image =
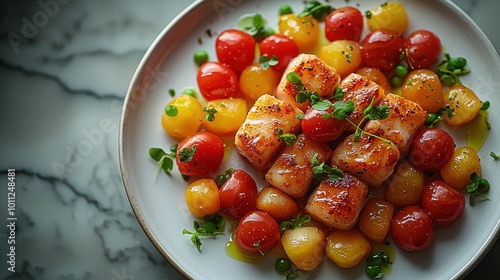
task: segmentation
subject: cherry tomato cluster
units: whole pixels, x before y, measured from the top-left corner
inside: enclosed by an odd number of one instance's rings
[[[300,17],[288,11],[279,17],[279,33],[263,36],[260,31],[253,34],[247,30],[229,29],[222,31],[215,40],[216,61],[204,61],[198,66],[197,85],[206,103],[204,107],[190,97],[177,98],[168,105],[177,109],[177,113],[165,112],[162,117],[162,125],[170,135],[181,140],[176,151],[176,163],[181,174],[188,176],[206,176],[219,170],[224,157],[224,144],[220,136],[233,136],[247,112],[246,101],[250,105],[264,93],[272,94],[291,60],[303,52],[313,52],[338,71],[342,78],[354,71],[375,82],[388,93],[400,86],[403,96],[419,104],[425,110],[454,125],[458,125],[469,122],[477,115],[479,100],[470,89],[457,85],[444,89],[437,74],[427,69],[436,65],[441,53],[441,42],[438,36],[428,30],[418,30],[406,35],[409,20],[401,4],[390,2],[373,8],[363,15],[359,9],[349,6],[335,9],[320,20],[309,14]],[[460,192],[469,182],[471,173],[481,174],[481,167],[476,152],[468,147],[456,148],[453,138],[444,130],[437,128],[422,128],[416,133],[406,158],[408,162],[401,162],[392,177],[386,182],[385,199],[369,200],[361,216],[357,230],[326,239],[324,232],[307,228],[303,232],[314,232],[316,247],[327,248],[327,254],[336,250],[332,240],[350,240],[366,249],[353,259],[335,261],[340,267],[351,267],[360,263],[359,257],[372,250],[369,241],[382,242],[389,232],[399,247],[409,251],[419,251],[428,247],[433,239],[435,227],[448,226],[459,219],[465,208],[465,196]],[[186,201],[191,214],[199,218],[222,212],[238,222],[233,239],[239,251],[248,255],[261,255],[275,247],[281,239],[280,223],[299,216],[302,211],[295,200],[278,189],[267,187],[260,190],[253,178],[243,170],[229,170],[221,181],[207,178],[193,180],[185,191]],[[332,107],[322,110],[309,107],[301,118],[301,130],[306,138],[315,142],[331,144],[343,135],[350,124],[346,120],[324,117],[335,113]],[[318,34],[320,21],[324,21],[324,36],[329,42],[321,42]],[[474,105],[474,109],[461,111],[460,102]],[[362,38],[366,18],[369,33]],[[454,104],[456,117],[452,118],[449,109]],[[395,84],[388,81],[394,78],[402,80]],[[374,226],[373,221],[376,217],[380,222]],[[309,265],[304,267],[312,269],[318,265]],[[214,126],[213,113],[218,123]],[[300,268],[299,261],[292,261]],[[467,170],[458,174],[457,170]],[[428,174],[433,174],[431,181]]]

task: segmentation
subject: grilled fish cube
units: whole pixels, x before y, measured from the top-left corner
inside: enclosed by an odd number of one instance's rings
[[[316,56],[311,54],[300,54],[289,63],[274,94],[276,98],[292,104],[304,111],[311,105],[309,100],[303,103],[297,102],[295,98],[299,91],[292,82],[287,80],[287,74],[294,72],[300,76],[302,83],[305,87],[304,91],[313,92],[317,92],[321,97],[329,99],[333,97],[336,86],[340,83],[340,75],[334,68],[328,65],[322,60]]]
[[[235,136],[235,145],[239,153],[243,156],[258,170],[263,170],[270,167],[275,156],[283,149],[286,144],[281,140],[277,129],[282,129],[284,134],[295,134],[299,132],[300,128],[300,121],[297,117],[301,110],[290,104],[277,99],[270,95],[265,94],[255,101],[253,106],[249,111],[245,120],[238,130]]]
[[[359,124],[363,118],[365,109],[370,105],[374,98],[374,104],[378,103],[385,97],[384,89],[374,82],[363,76],[355,73],[351,73],[340,82],[340,87],[344,93],[344,97],[342,101],[352,100],[355,106],[354,110],[347,118],[356,124]],[[355,131],[355,127],[349,125],[346,131],[351,133]]]
[[[305,209],[307,213],[330,228],[342,230],[349,230],[356,224],[360,213],[367,201],[369,192],[369,188],[367,184],[361,180],[345,172],[344,175],[340,180],[333,180],[329,178],[322,181],[311,194],[308,199]]]
[[[293,145],[287,146],[276,159],[268,171],[265,176],[266,181],[275,188],[279,189],[293,198],[301,198],[306,196],[310,189],[311,183],[313,179],[313,167],[311,161],[316,153],[317,159],[320,163],[325,161],[328,165],[333,151],[327,144],[319,143],[313,141],[306,138],[304,134],[299,134],[296,141]]]
[[[418,104],[406,98],[393,94],[388,94],[382,99],[378,105],[385,105],[389,107],[390,113],[386,119],[380,120],[371,120],[366,123],[364,127],[365,131],[389,140],[397,146],[400,152],[401,156],[408,156],[410,147],[416,133],[424,124],[427,117],[427,112]]]
[[[387,179],[391,176],[398,161],[400,156],[399,151],[395,145],[368,135],[362,134],[358,141],[354,141],[354,135],[349,135],[334,149],[331,160],[331,164],[348,173],[357,177],[373,186],[378,187]]]

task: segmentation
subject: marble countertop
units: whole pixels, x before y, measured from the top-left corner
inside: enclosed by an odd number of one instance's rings
[[[43,0],[39,1],[2,1],[0,12],[0,172],[5,183],[9,168],[15,169],[16,191],[16,273],[6,271],[6,256],[9,231],[4,225],[0,230],[0,279],[109,279],[114,280],[137,279],[182,279],[181,275],[172,268],[153,247],[138,224],[127,200],[120,175],[117,144],[121,107],[130,80],[139,62],[150,44],[168,22],[193,0],[173,1],[149,0],[145,1],[93,0]],[[500,34],[493,23],[500,7],[500,0],[453,0],[476,21],[496,47],[500,50]],[[499,241],[466,279],[487,279],[496,274],[500,256]],[[1,220],[5,222],[7,215],[7,189],[1,187],[0,206]]]

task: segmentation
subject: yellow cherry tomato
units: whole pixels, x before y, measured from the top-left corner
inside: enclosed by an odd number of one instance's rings
[[[408,17],[406,11],[404,7],[401,3],[397,2],[386,2],[368,11],[367,22],[370,31],[373,31],[383,29],[389,30],[396,31],[403,33],[407,30],[408,26]]]
[[[327,239],[326,254],[330,260],[331,260],[340,267],[345,268],[350,268],[356,266],[366,259],[372,250],[372,246],[369,240],[361,233],[357,229],[352,229],[348,231],[344,231],[338,230],[331,233]]]
[[[460,125],[468,123],[472,121],[477,115],[482,107],[482,103],[475,93],[470,89],[462,85],[454,85],[444,92],[444,97],[445,105],[453,110],[452,117],[448,117],[448,114],[445,115],[445,120],[448,124],[453,125]]]
[[[442,89],[442,85],[438,76],[432,70],[425,69],[411,71],[406,77],[402,86],[402,96],[417,103],[425,110],[430,113],[436,112],[445,105],[444,104]]]
[[[161,124],[164,130],[171,136],[178,139],[183,139],[196,133],[200,129],[204,115],[202,106],[199,100],[189,95],[181,95],[171,100],[167,105],[165,110],[163,111],[161,119]],[[166,110],[168,114],[167,116]]]
[[[280,81],[281,75],[280,73],[270,68],[265,70],[260,67],[260,65],[251,65],[244,69],[239,79],[240,89],[243,94],[248,101],[253,104],[258,98],[264,94],[268,94],[272,95],[275,89],[278,85]]]
[[[466,146],[455,150],[453,155],[449,162],[443,166],[440,172],[443,179],[446,183],[453,187],[457,189],[461,189],[465,188],[470,181],[470,174],[475,173],[479,176],[481,176],[481,168],[480,159],[475,150],[470,147]]]
[[[359,229],[365,236],[374,241],[379,242],[383,242],[390,229],[391,222],[394,212],[394,205],[387,201],[380,199],[372,198],[368,200],[361,213],[358,224]]]
[[[279,33],[295,41],[298,47],[300,52],[312,52],[319,40],[320,34],[319,22],[311,15],[303,17],[298,17],[294,14],[286,14],[279,17],[278,23]]]
[[[329,65],[337,70],[342,77],[348,76],[346,75],[357,70],[361,63],[361,53],[359,44],[357,42],[348,40],[336,40],[325,45],[320,48],[318,52],[318,57],[324,61]]]
[[[220,210],[219,190],[217,184],[214,179],[200,179],[193,182],[186,188],[185,193],[185,198],[189,211],[196,217],[205,217],[203,216],[214,214]]]
[[[203,119],[203,125],[206,130],[220,136],[225,136],[234,134],[245,120],[247,113],[247,104],[245,100],[241,98],[229,98],[223,99],[212,100],[207,102],[204,109],[205,113],[205,117]]]

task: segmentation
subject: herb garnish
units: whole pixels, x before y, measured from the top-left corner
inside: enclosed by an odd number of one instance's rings
[[[453,116],[454,109],[453,109],[448,106],[448,107],[441,108],[438,112],[434,113],[429,113],[425,121],[425,123],[426,127],[431,128],[438,122],[444,119],[446,115],[450,118]]]
[[[459,75],[463,75],[469,73],[471,69],[466,69],[465,67],[467,63],[466,59],[462,57],[452,57],[446,53],[445,56],[446,59],[438,65],[437,73],[441,80],[445,85],[450,86],[457,84],[462,84]]]
[[[204,217],[203,222],[201,225],[198,221],[194,221],[194,231],[190,231],[185,229],[181,232],[184,234],[190,234],[191,236],[190,240],[195,244],[198,251],[201,252],[201,248],[202,244],[200,236],[205,237],[214,237],[217,235],[223,235],[225,226],[225,218],[220,215],[213,215]]]
[[[269,69],[270,66],[274,66],[278,64],[278,60],[276,56],[274,55],[270,58],[265,54],[259,58],[259,62],[262,69],[265,70]]]
[[[265,38],[275,33],[273,29],[265,26],[265,20],[261,13],[254,13],[245,15],[240,18],[238,23],[238,27],[252,36],[253,36],[256,41],[260,42]]]
[[[279,128],[277,128],[277,131],[279,136],[279,140],[281,140],[287,144],[288,145],[293,145],[296,141],[296,135],[294,134],[284,134],[283,131],[284,133],[283,129]]]
[[[340,180],[344,175],[342,171],[340,169],[336,168],[332,168],[324,162],[320,163],[318,160],[318,155],[316,152],[311,160],[311,164],[313,165],[313,174],[315,178],[319,181],[321,181],[325,179],[327,174],[331,180]]]
[[[496,162],[496,160],[500,160],[500,155],[495,153],[492,151],[490,151],[490,155]]]
[[[207,121],[212,122],[215,120],[215,115],[218,111],[215,108],[211,107],[204,107],[203,111],[205,112],[205,118]]]
[[[307,223],[311,221],[311,216],[306,214],[307,215],[298,214],[298,216],[296,217],[292,216],[290,220],[282,221],[279,225],[281,233],[282,234],[288,229],[290,229],[301,228],[303,224]]]
[[[475,197],[480,196],[484,198],[484,200],[490,200],[490,199],[486,194],[488,191],[490,187],[490,183],[485,179],[481,178],[482,177],[475,172],[470,175],[470,182],[466,187],[466,189],[470,195],[470,205],[473,206],[475,205]]]
[[[220,175],[215,178],[215,180],[218,186],[220,187],[226,182],[229,177],[235,170],[236,169],[230,168],[224,172],[226,173]]]
[[[324,21],[325,19],[334,9],[331,5],[323,4],[317,1],[310,1],[305,4],[305,7],[303,11],[296,16],[301,17],[305,17],[311,15],[317,20],[320,22]]]
[[[177,147],[177,145],[175,145],[170,148],[171,153],[166,153],[163,149],[155,147],[150,148],[148,152],[149,156],[158,163],[157,168],[155,174],[155,178],[158,174],[160,169],[163,169],[166,174],[170,176],[173,168],[174,163],[173,159],[175,159],[175,154]]]
[[[194,145],[188,148],[184,148],[179,151],[179,158],[180,162],[189,162],[192,160],[197,149],[197,145]]]

